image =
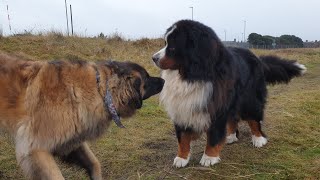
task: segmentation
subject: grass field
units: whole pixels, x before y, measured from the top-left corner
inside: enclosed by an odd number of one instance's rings
[[[269,140],[268,144],[262,148],[253,148],[250,141],[251,137],[249,128],[243,123],[240,127],[240,141],[231,145],[226,145],[222,152],[221,163],[210,168],[201,167],[199,163],[205,144],[205,137],[193,143],[192,150],[193,155],[189,165],[182,169],[176,169],[171,166],[176,153],[177,146],[173,127],[162,107],[159,106],[158,97],[154,97],[144,102],[143,108],[132,118],[123,122],[127,129],[120,129],[113,125],[104,136],[95,142],[91,142],[91,146],[102,165],[103,174],[106,179],[320,179],[320,49],[286,49],[284,50],[253,50],[256,55],[271,54],[291,59],[295,59],[307,66],[308,71],[303,77],[294,79],[289,85],[278,85],[269,87],[269,95],[264,130],[268,136]],[[34,60],[71,59],[76,58],[91,60],[105,59],[124,60],[130,60],[142,64],[153,75],[158,75],[159,71],[150,60],[153,53],[163,46],[163,42],[159,39],[153,40],[143,39],[135,41],[124,41],[115,37],[107,39],[70,37],[64,37],[58,34],[51,34],[44,36],[21,36],[0,38],[0,51],[11,53]],[[16,164],[14,147],[8,135],[0,131],[0,179],[24,179],[21,171]],[[68,179],[89,179],[84,171],[78,167],[63,164],[57,158],[63,174]]]

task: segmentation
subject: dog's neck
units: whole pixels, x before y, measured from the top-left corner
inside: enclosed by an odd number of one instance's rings
[[[108,80],[106,80],[106,90],[104,98],[103,97],[105,111],[109,112],[111,115],[113,120],[117,126],[121,128],[125,128],[125,127],[121,122],[119,114],[117,112],[115,105],[113,103],[111,92],[109,91],[108,84]],[[100,84],[101,80],[99,71],[97,67],[95,65],[96,76],[96,80],[98,91],[99,93],[100,91]]]

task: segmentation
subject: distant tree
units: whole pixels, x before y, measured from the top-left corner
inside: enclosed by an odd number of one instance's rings
[[[275,37],[267,35],[263,36],[259,34],[255,33],[251,33],[248,37],[248,42],[253,45],[264,45],[271,46],[274,41],[277,45],[288,45],[300,47],[303,47],[303,43],[302,39],[293,35],[283,35],[279,37]]]
[[[272,36],[267,35],[262,37],[263,39],[264,44],[270,46],[271,46],[273,42],[274,42],[276,38]]]
[[[256,33],[253,33],[249,34],[248,38],[248,42],[253,45],[263,45],[262,35]]]
[[[105,38],[105,37],[104,33],[101,32],[98,36],[98,38]]]
[[[252,34],[249,34],[248,38],[248,42],[253,45],[272,45],[273,41],[274,42],[275,39],[276,38],[268,35],[267,36],[263,36],[259,34],[255,33],[250,33]]]
[[[278,43],[282,45],[293,45],[299,47],[303,47],[303,43],[302,39],[293,35],[283,35],[279,37],[278,41],[279,41]]]

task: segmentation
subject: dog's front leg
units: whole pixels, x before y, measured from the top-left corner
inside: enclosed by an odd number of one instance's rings
[[[32,150],[31,152],[25,155],[20,155],[22,154],[17,153],[17,157],[18,163],[27,177],[34,180],[63,180],[64,178],[61,173],[51,153],[47,151],[43,150]]]
[[[204,166],[210,166],[216,164],[220,162],[220,153],[225,142],[226,134],[226,125],[228,117],[235,117],[231,115],[228,115],[228,113],[224,113],[222,116],[217,119],[213,119],[212,122],[214,123],[212,123],[207,131],[207,143],[205,151],[201,159],[200,164]]]
[[[101,166],[98,160],[93,153],[89,147],[87,143],[83,143],[80,147],[76,149],[62,159],[70,163],[74,163],[86,169],[89,174],[91,179],[94,180],[102,180],[101,167]]]
[[[177,155],[174,160],[173,166],[178,168],[185,167],[188,163],[190,159],[191,153],[190,147],[191,141],[197,139],[199,136],[200,135],[192,131],[192,129],[187,128],[187,129],[179,127],[178,125],[175,125],[176,134],[178,141],[178,151]]]

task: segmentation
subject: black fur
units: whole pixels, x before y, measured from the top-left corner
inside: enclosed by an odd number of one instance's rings
[[[164,59],[174,61],[174,66],[168,69],[178,70],[182,80],[192,83],[197,82],[212,82],[213,86],[213,95],[210,102],[213,106],[208,105],[212,123],[207,132],[210,135],[208,141],[212,147],[223,141],[226,133],[226,124],[228,119],[237,120],[240,118],[244,120],[254,120],[260,123],[263,119],[265,105],[267,94],[266,83],[274,83],[289,82],[291,78],[301,75],[302,69],[295,65],[295,61],[287,61],[274,56],[266,56],[259,58],[247,49],[236,48],[232,47],[225,47],[212,29],[198,22],[189,20],[181,20],[172,25],[167,31],[167,33],[174,29],[167,37],[167,41],[168,45],[165,51],[165,55]],[[178,140],[182,131],[190,131],[190,127],[180,127],[175,125]],[[161,59],[157,58],[153,58],[157,65]]]
[[[295,65],[296,61],[283,59],[280,58],[275,56],[260,56],[260,58],[264,64],[264,68],[265,78],[267,82],[268,83],[272,84],[281,83],[288,83],[294,77],[300,76],[303,70],[302,68]]]

